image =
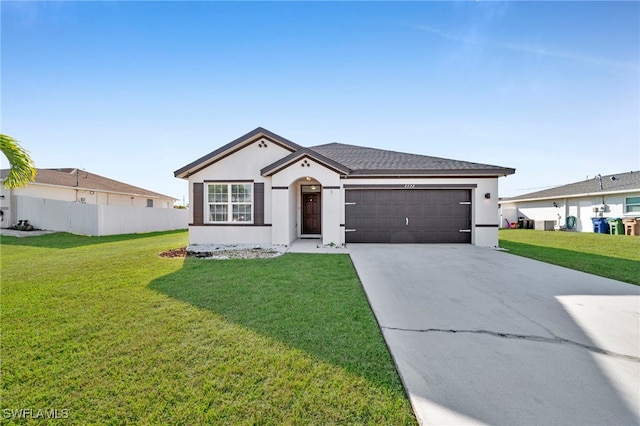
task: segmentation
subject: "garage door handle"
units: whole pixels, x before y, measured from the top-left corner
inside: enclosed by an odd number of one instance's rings
[[[471,202],[469,201],[462,201],[464,202],[459,202],[460,205],[471,205]]]
[[[464,233],[469,233],[472,231],[469,229],[465,229],[467,230],[459,230],[459,232]]]
[[[408,226],[409,224],[409,220],[407,216],[405,219],[405,225]]]

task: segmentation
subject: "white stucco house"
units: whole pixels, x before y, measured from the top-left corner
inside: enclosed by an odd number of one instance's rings
[[[79,169],[73,168],[43,169],[38,167],[34,181],[15,189],[6,189],[0,183],[0,198],[1,228],[11,227],[21,220],[27,220],[36,228],[90,235],[103,235],[183,229],[187,226],[186,212],[173,210],[173,205],[176,200],[172,197]],[[4,168],[0,173],[0,182],[6,178],[9,170]]]
[[[566,227],[567,217],[575,217],[575,223],[574,230],[585,232],[593,232],[593,225],[592,218],[600,217],[609,218],[633,218],[640,217],[640,170],[603,176],[599,175],[593,178],[531,193],[503,199],[500,201],[501,223],[503,227],[509,222],[516,222],[523,219],[531,220],[539,223],[543,221],[553,221],[556,229]]]
[[[298,238],[318,238],[324,245],[365,242],[398,243],[464,243],[493,247],[498,245],[498,178],[516,172],[510,168],[334,143],[311,147],[303,147],[263,128],[258,128],[175,171],[173,175],[189,181],[190,207],[189,244],[267,244],[288,245]]]

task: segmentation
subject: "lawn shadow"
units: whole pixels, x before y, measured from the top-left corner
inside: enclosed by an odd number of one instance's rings
[[[4,235],[0,236],[0,245],[4,245],[36,247],[59,249],[67,249],[101,244],[118,242],[156,237],[162,235],[167,235],[181,233],[186,233],[186,230],[174,230],[170,231],[154,232],[147,233],[114,235],[106,236],[89,236],[60,232],[30,237],[15,237]]]
[[[640,262],[634,260],[588,253],[524,243],[501,240],[500,243],[501,247],[508,249],[510,254],[521,256],[572,269],[636,285],[640,285]]]
[[[290,347],[301,350],[315,358],[342,368],[390,391],[400,394],[404,391],[383,338],[348,255],[286,254],[276,258],[267,259],[215,261],[187,258],[179,271],[152,281],[149,288],[219,315],[229,321],[281,342]]]

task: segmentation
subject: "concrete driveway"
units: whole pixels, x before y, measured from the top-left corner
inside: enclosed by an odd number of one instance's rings
[[[640,425],[640,287],[582,273],[493,250],[467,245],[408,245],[350,244],[349,251],[418,418],[421,424],[562,425]]]

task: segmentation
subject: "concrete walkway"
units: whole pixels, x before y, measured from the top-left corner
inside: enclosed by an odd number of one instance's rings
[[[327,254],[348,254],[349,252],[344,246],[322,246],[322,239],[309,238],[311,239],[297,239],[288,247],[287,252],[294,253],[304,253]]]
[[[530,260],[503,252],[466,245],[394,245],[350,244],[349,251],[418,418],[421,424],[566,425],[640,425],[640,287]]]

